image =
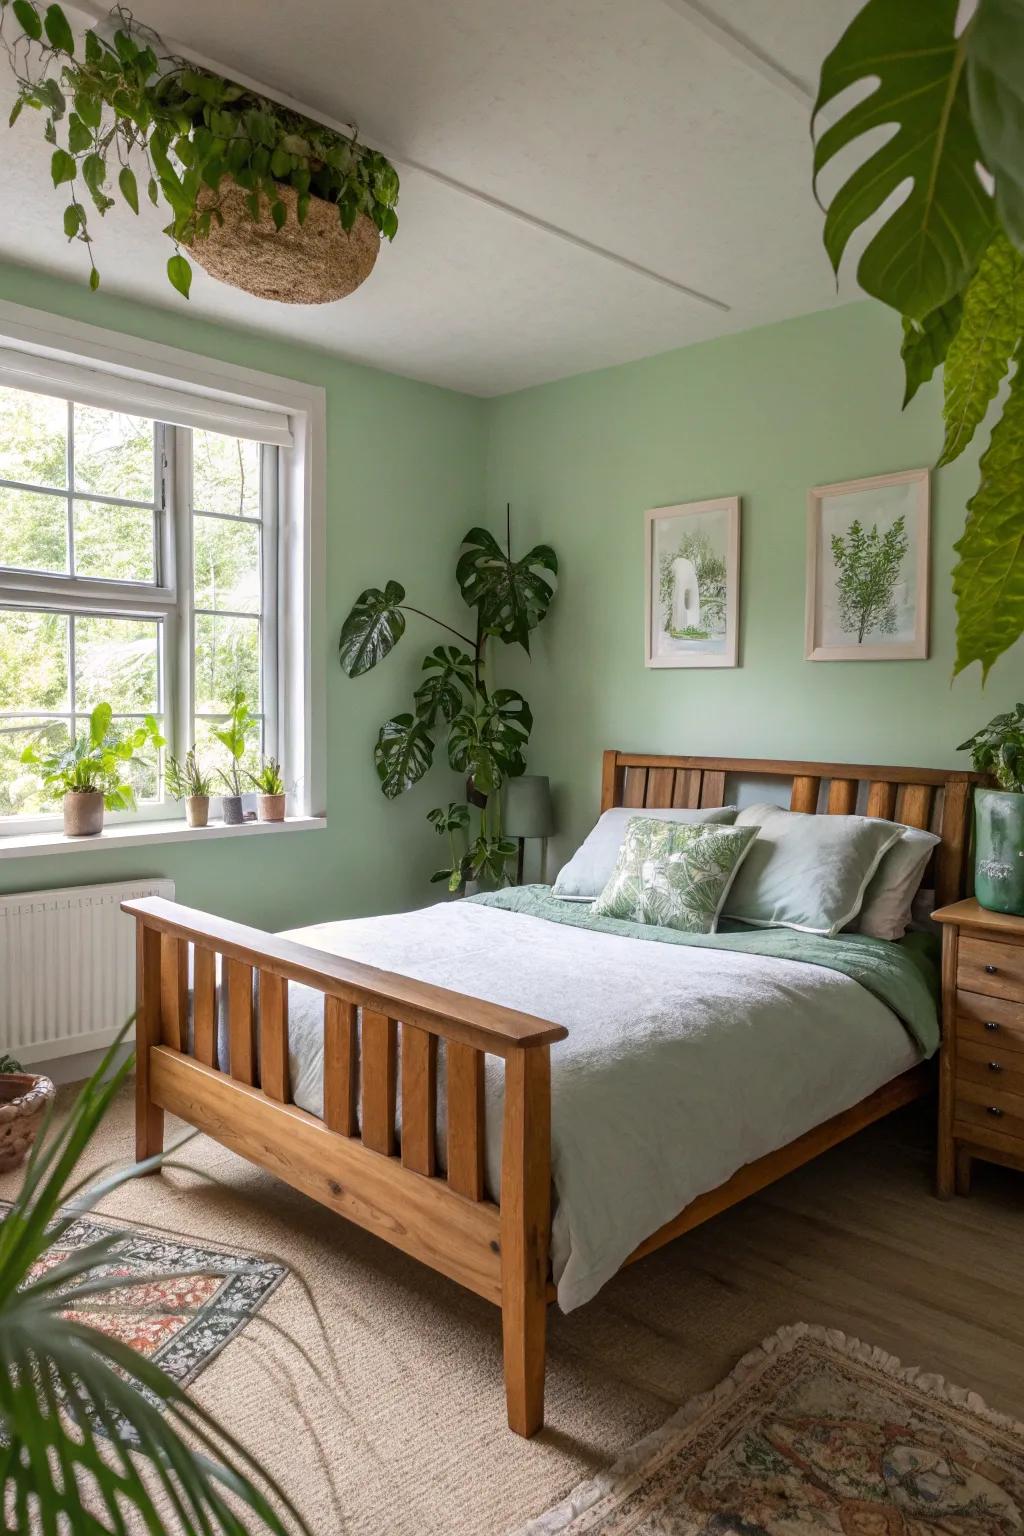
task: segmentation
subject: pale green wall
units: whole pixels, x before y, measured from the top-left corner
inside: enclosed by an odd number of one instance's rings
[[[311,349],[290,346],[85,290],[27,270],[0,265],[0,298],[326,387],[327,395],[327,631],[313,637],[326,656],[329,827],[322,831],[182,844],[154,851],[88,852],[0,861],[0,893],[156,874],[174,877],[179,900],[272,929],[335,916],[420,905],[433,894],[426,878],[437,863],[437,840],[424,815],[455,787],[434,776],[395,804],[383,800],[372,768],[371,751],[379,722],[405,705],[421,653],[436,637],[413,619],[404,646],[377,672],[352,682],[342,675],[336,659],[337,635],[351,601],[363,587],[394,577],[406,583],[412,600],[449,616],[461,606],[451,573],[460,536],[481,514],[484,437],[483,402],[343,362]]]
[[[544,539],[556,546],[564,574],[556,605],[535,640],[532,665],[524,659],[508,680],[525,691],[536,717],[531,768],[552,775],[561,834],[552,848],[554,869],[597,813],[602,748],[967,767],[954,748],[973,728],[1021,696],[1023,645],[999,662],[983,695],[977,667],[950,686],[954,628],[949,573],[967,499],[976,484],[976,451],[933,477],[932,645],[928,662],[808,663],[803,660],[806,491],[812,485],[931,464],[941,447],[940,392],[932,385],[902,414],[898,322],[878,305],[864,302],[497,399],[489,407],[488,505],[494,517],[511,500],[518,546]],[[646,670],[643,664],[643,515],[648,506],[742,494],[741,665],[737,670]]]

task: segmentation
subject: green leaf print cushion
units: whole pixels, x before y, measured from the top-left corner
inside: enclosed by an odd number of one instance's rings
[[[645,816],[630,818],[614,871],[591,910],[595,914],[694,933],[713,933],[734,877],[757,834],[757,828],[682,824]]]

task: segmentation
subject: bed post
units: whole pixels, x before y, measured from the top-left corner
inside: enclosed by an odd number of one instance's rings
[[[529,1438],[543,1426],[551,1192],[551,1140],[550,1047],[546,1044],[510,1050],[505,1059],[505,1089],[500,1211],[503,1345],[508,1423],[512,1431]]]
[[[160,989],[161,933],[154,927],[147,927],[143,916],[136,917],[136,1100],[135,1113],[136,1135],[136,1160],[141,1162],[163,1151],[164,1112],[150,1100],[150,1048],[160,1044]]]

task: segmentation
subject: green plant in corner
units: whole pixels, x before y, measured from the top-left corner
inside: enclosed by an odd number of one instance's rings
[[[397,231],[398,175],[388,160],[351,136],[332,130],[188,61],[166,54],[158,34],[139,25],[123,6],[112,11],[112,41],[101,29],[87,29],[80,46],[61,6],[28,0],[0,0],[0,39],[18,89],[10,126],[27,107],[42,113],[44,138],[51,146],[52,186],[66,189],[69,200],[62,217],[65,236],[84,244],[89,255],[91,288],[99,286],[86,203],[102,217],[120,198],[137,216],[140,206],[140,178],[150,201],[171,215],[164,232],[176,243],[166,271],[173,287],[187,299],[193,272],[179,245],[208,235],[213,221],[223,222],[219,198],[231,180],[245,190],[248,216],[261,223],[267,210],[277,231],[289,217],[279,189],[286,186],[296,193],[296,219],[304,224],[313,196],[336,206],[342,228],[348,232],[364,214],[382,236],[392,240]]]
[[[469,877],[500,884],[518,847],[501,834],[499,791],[503,781],[525,771],[525,751],[532,728],[532,713],[524,697],[513,689],[491,689],[486,680],[488,639],[519,645],[529,654],[529,635],[548,614],[558,568],[555,552],[547,545],[537,545],[516,561],[511,552],[510,516],[507,512],[505,550],[488,530],[474,526],[464,537],[455,574],[463,599],[475,613],[475,638],[406,603],[404,587],[396,581],[362,592],[343,624],[339,649],[342,668],[352,678],[367,672],[387,656],[405,633],[407,612],[424,617],[456,637],[461,645],[439,644],[423,659],[423,679],[414,693],[414,710],[392,716],[380,729],[373,757],[383,793],[393,799],[419,781],[433,764],[436,732],[447,729],[446,754],[450,768],[465,776],[467,801],[432,810],[428,817],[440,835],[448,837],[451,864],[431,877],[456,892]],[[475,835],[470,831],[471,805],[479,816]],[[463,850],[456,847],[456,834],[467,843]]]
[[[114,1261],[115,1231],[64,1254],[60,1243],[71,1224],[128,1179],[157,1167],[161,1160],[81,1179],[75,1172],[100,1123],[133,1066],[133,1058],[115,1066],[122,1033],[59,1126],[51,1115],[30,1154],[20,1191],[0,1227],[0,1507],[5,1511],[4,1529],[95,1536],[127,1531],[126,1515],[135,1514],[149,1536],[244,1536],[248,1532],[311,1534],[291,1501],[241,1445],[158,1365],[101,1326],[118,1291],[138,1283],[138,1275],[125,1276]]]
[[[837,273],[850,239],[871,220],[873,228],[856,268],[860,286],[903,316],[904,405],[943,363],[945,439],[939,464],[948,463],[966,449],[1011,368],[1009,391],[980,462],[980,486],[969,502],[953,580],[958,616],[955,674],[978,661],[985,679],[994,663],[1024,632],[1024,0],[980,0],[958,32],[959,0],[868,0],[823,63],[813,118],[815,189],[837,155],[872,131],[892,129],[843,180],[827,205],[824,246]],[[859,88],[834,121],[826,122],[827,109],[852,87]]]
[[[142,725],[122,733],[112,727],[112,706],[105,702],[97,705],[90,716],[88,733],[79,734],[68,747],[43,747],[41,738],[29,744],[22,753],[22,763],[41,768],[44,788],[54,799],[71,794],[101,792],[107,811],[128,810],[135,808],[135,791],[127,775],[130,764],[139,762],[146,747],[158,749],[166,744],[153,717],[146,717]]]
[[[212,731],[213,736],[227,749],[232,760],[228,770],[217,770],[230,795],[239,797],[244,793],[241,763],[251,739],[258,728],[258,721],[250,714],[244,689],[236,688],[233,693],[227,724]]]

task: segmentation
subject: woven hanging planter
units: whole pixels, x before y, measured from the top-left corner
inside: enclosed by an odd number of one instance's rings
[[[225,180],[218,192],[201,191],[198,204],[200,212],[217,203],[223,217],[223,226],[213,217],[208,235],[184,243],[192,257],[213,277],[260,298],[295,304],[324,304],[345,297],[362,284],[372,271],[380,246],[380,236],[371,219],[362,213],[349,233],[342,228],[337,207],[313,195],[310,199],[306,218],[300,226],[297,216],[297,192],[289,185],[279,184],[278,193],[288,215],[280,231],[274,227],[268,202],[263,200],[261,221],[254,221],[245,202],[249,194],[234,182]]]
[[[46,1076],[19,1072],[0,1074],[0,1172],[5,1172],[17,1166],[23,1161],[43,1124],[47,1110],[55,1095],[54,1083]]]

